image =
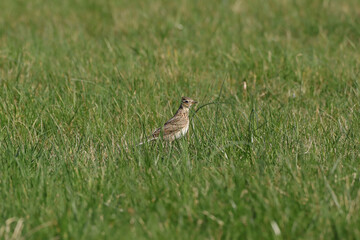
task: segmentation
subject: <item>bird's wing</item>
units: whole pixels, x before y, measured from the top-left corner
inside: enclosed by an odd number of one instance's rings
[[[152,134],[153,139],[154,138],[158,138],[160,134],[161,131],[163,131],[163,135],[165,136],[177,132],[187,125],[187,119],[185,119],[179,116],[175,116],[172,118],[164,124],[165,125],[161,128],[156,129]]]

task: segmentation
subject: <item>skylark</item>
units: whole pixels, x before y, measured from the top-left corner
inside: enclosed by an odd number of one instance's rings
[[[156,129],[151,135],[147,141],[147,142],[155,140],[162,136],[164,140],[165,140],[170,142],[182,137],[183,136],[188,132],[189,126],[189,111],[192,105],[197,103],[197,102],[187,97],[182,97],[181,102],[181,104],[179,108],[173,117],[165,123],[163,127]],[[142,144],[144,143],[139,143]]]

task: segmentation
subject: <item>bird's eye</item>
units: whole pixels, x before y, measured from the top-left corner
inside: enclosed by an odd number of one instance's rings
[[[188,103],[188,100],[183,101],[186,103]]]

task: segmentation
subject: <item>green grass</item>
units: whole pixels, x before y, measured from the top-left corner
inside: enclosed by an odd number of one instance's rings
[[[360,4],[358,0],[322,0],[262,1],[224,0],[220,1],[190,0],[174,1],[26,0],[1,0],[0,5],[0,239],[360,239],[360,27]],[[192,124],[188,137],[171,144],[160,142],[132,147],[176,112],[182,95],[197,99],[201,105],[214,102],[191,114]]]

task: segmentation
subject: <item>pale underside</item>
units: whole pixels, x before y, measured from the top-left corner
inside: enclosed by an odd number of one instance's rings
[[[174,141],[172,140],[178,139],[184,136],[185,136],[188,131],[189,127],[189,123],[187,123],[187,125],[179,131],[175,133],[176,134],[172,137],[169,138],[172,138],[168,140],[170,141]]]

